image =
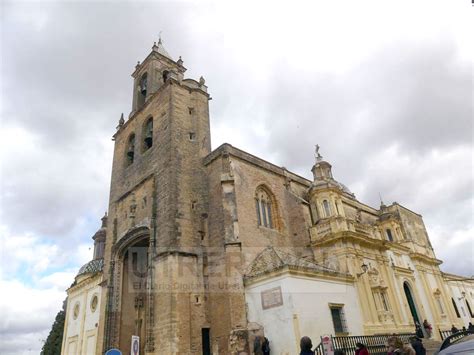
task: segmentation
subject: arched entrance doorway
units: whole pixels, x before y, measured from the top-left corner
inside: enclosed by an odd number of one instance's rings
[[[119,338],[120,348],[124,354],[130,351],[132,334],[140,337],[140,353],[144,353],[146,328],[147,292],[147,284],[148,252],[149,240],[148,236],[144,236],[123,250],[122,263],[122,280],[120,322],[120,334]]]
[[[405,293],[410,310],[413,320],[415,325],[421,325],[420,319],[417,310],[414,298],[412,293],[410,287],[407,282],[404,282],[403,288]]]

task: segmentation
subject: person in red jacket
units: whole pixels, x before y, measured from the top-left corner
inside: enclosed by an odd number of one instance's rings
[[[356,343],[356,346],[355,355],[369,355],[369,353],[365,345],[361,343]]]

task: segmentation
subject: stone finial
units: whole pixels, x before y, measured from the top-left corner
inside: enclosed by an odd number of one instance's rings
[[[319,153],[320,147],[317,143],[315,146],[315,158],[316,162],[321,161],[323,158],[321,154]]]
[[[137,63],[135,67],[137,69],[138,69],[141,63],[139,62],[141,61],[137,61]]]
[[[181,66],[183,65],[183,61],[181,56],[179,56],[179,58],[177,62],[178,65]]]
[[[199,85],[202,86],[205,84],[205,80],[202,75],[199,80]]]
[[[152,51],[157,52],[158,51],[158,47],[156,42],[155,41],[152,47]]]
[[[379,191],[379,196],[381,209],[383,207],[387,207],[386,206],[383,201],[381,193]]]
[[[119,121],[118,126],[115,128],[118,130],[124,125],[124,121],[125,122],[123,113],[122,113],[120,118]]]
[[[108,216],[107,214],[107,210],[104,215],[101,219],[102,223],[102,227],[101,225],[102,228],[106,228]]]

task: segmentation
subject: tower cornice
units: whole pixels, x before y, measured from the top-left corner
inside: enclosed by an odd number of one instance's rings
[[[158,52],[154,51],[153,51],[149,53],[149,54],[145,59],[144,61],[137,65],[134,71],[131,76],[134,78],[137,78],[141,72],[143,68],[147,66],[149,62],[153,59],[164,60],[162,61],[166,62],[171,65],[178,67],[183,74],[187,69],[184,66],[179,64],[173,60],[162,54]]]

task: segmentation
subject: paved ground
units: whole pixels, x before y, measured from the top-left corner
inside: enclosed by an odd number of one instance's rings
[[[438,350],[441,344],[441,342],[436,340],[428,339],[427,340],[423,339],[423,344],[425,348],[427,351],[427,355],[431,355],[435,354]]]

